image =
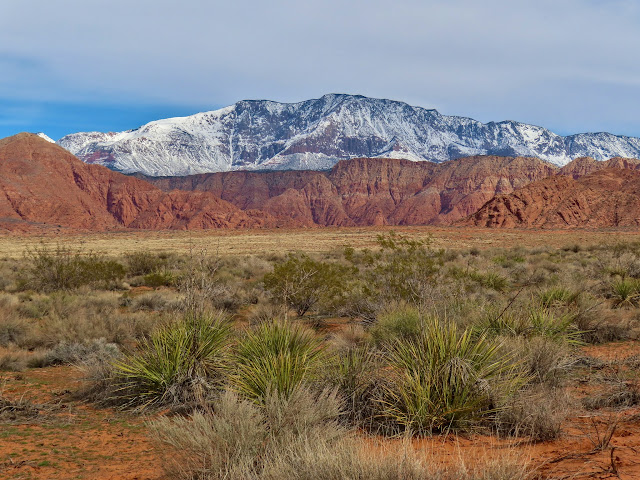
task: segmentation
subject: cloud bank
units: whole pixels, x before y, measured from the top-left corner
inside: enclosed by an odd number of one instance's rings
[[[70,104],[78,114],[58,128],[60,134],[84,123],[104,129],[135,128],[142,112],[171,114],[217,108],[245,98],[266,98],[281,101],[298,101],[331,92],[355,93],[392,99],[484,121],[512,119],[542,125],[562,134],[603,130],[640,137],[640,8],[637,1],[556,0],[518,1],[427,0],[367,1],[237,1],[95,0],[11,0],[0,5],[0,128],[10,128],[13,114],[16,128],[25,124],[51,123]],[[89,118],[92,110],[77,105],[95,105],[98,113],[105,109],[120,112],[103,120]]]

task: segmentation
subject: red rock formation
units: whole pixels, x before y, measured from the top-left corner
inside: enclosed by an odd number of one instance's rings
[[[327,172],[301,171],[233,172],[142,180],[117,173],[100,166],[85,164],[63,149],[32,134],[21,134],[0,141],[0,222],[7,228],[19,230],[36,223],[94,230],[125,228],[160,229],[196,229],[217,228],[350,226],[452,224],[478,211],[469,222],[476,225],[509,227],[520,226],[604,225],[612,222],[633,225],[635,216],[620,211],[607,220],[605,213],[591,214],[599,209],[612,207],[595,199],[599,194],[617,205],[632,205],[623,195],[632,188],[633,169],[640,169],[639,161],[616,158],[603,163],[586,158],[578,159],[561,169],[535,158],[479,156],[460,159],[439,164],[387,159],[355,159],[342,161]],[[611,171],[612,167],[625,174],[596,174]],[[560,197],[568,203],[558,203]]]
[[[520,227],[551,227],[555,228],[582,227],[602,228],[607,227],[633,227],[640,226],[640,172],[616,167],[596,171],[576,180],[568,176],[559,175],[532,183],[508,195],[500,195],[488,202],[473,215],[461,223],[474,226],[507,228]]]
[[[469,215],[497,194],[508,193],[530,182],[554,174],[557,169],[548,163],[532,158],[513,158],[481,156],[456,160],[440,164],[390,159],[356,159],[341,161],[329,172],[294,171],[278,172],[235,172],[204,174],[185,177],[151,178],[147,180],[164,189],[203,190],[211,192],[243,209],[256,208],[278,218],[278,224],[293,226],[408,225],[447,224]]]
[[[610,159],[606,161],[597,161],[590,157],[582,157],[574,160],[563,167],[558,172],[558,174],[570,176],[575,179],[585,176],[599,170],[610,168],[636,170],[640,169],[640,160],[616,157]]]
[[[210,193],[204,192],[165,192],[144,181],[114,172],[102,166],[85,164],[65,150],[34,135],[25,133],[0,140],[0,218],[7,228],[15,229],[31,223],[50,224],[73,228],[96,230],[105,230],[124,227],[153,229],[164,228],[180,229],[230,227],[254,227],[274,224],[273,219],[266,215],[261,218],[254,212],[245,212]]]

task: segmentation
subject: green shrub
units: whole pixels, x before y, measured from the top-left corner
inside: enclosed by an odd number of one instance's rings
[[[175,281],[175,277],[173,273],[169,271],[157,271],[144,275],[143,280],[143,285],[155,288],[165,286],[172,286]]]
[[[254,330],[248,332],[239,343],[235,357],[234,373],[231,378],[233,388],[240,394],[256,402],[262,402],[268,393],[273,392],[286,397],[302,384],[311,380],[323,363],[323,347],[320,341],[309,331],[283,323],[261,324]]]
[[[611,295],[614,300],[614,304],[616,307],[629,306],[635,306],[640,296],[640,281],[634,279],[630,279],[622,279],[615,282],[611,285]]]
[[[505,291],[509,287],[509,283],[507,278],[493,272],[480,273],[479,272],[472,271],[468,273],[469,278],[484,287],[490,288],[499,292]]]
[[[50,292],[58,290],[70,290],[85,285],[96,285],[108,287],[125,277],[126,271],[125,267],[118,262],[90,252],[86,253],[59,245],[53,248],[42,245],[27,253],[27,258],[31,266],[22,275],[20,283],[22,287],[44,292]]]
[[[530,310],[528,319],[530,326],[530,336],[540,336],[545,337],[557,342],[565,343],[569,345],[582,345],[581,337],[583,332],[578,331],[574,323],[574,315],[566,314],[557,315],[549,309],[543,308],[532,308]]]
[[[578,292],[574,292],[562,287],[554,287],[541,292],[539,297],[541,303],[546,309],[554,306],[563,306],[574,303],[576,302],[580,293]]]
[[[165,253],[154,253],[142,251],[130,253],[123,255],[128,266],[129,274],[134,276],[145,275],[156,272],[167,270],[169,266],[169,256]]]
[[[436,319],[431,319],[417,338],[400,340],[388,348],[388,362],[392,370],[393,378],[387,389],[385,415],[403,429],[419,434],[470,427],[481,415],[496,409],[494,396],[507,397],[521,386],[524,380],[507,357],[500,351],[500,343],[485,336],[474,336],[470,330],[460,331],[454,323],[441,323]]]
[[[352,270],[348,267],[342,265],[317,261],[304,254],[296,255],[290,254],[284,263],[276,264],[272,272],[265,275],[263,281],[264,286],[275,301],[294,309],[298,316],[302,316],[310,309],[320,302],[327,304],[339,302],[344,292],[346,279]]]
[[[525,335],[528,331],[529,324],[525,319],[511,311],[507,310],[502,310],[491,308],[477,322],[472,325],[474,330],[478,335],[486,334],[493,337],[500,336],[512,336]]]
[[[413,240],[391,232],[389,235],[379,235],[377,240],[381,250],[369,260],[370,266],[361,277],[367,286],[366,290],[371,297],[379,297],[386,303],[397,301],[405,301],[411,303],[419,302],[425,290],[433,285],[435,281],[435,277],[443,263],[444,251],[435,251],[431,249],[431,238],[426,241]]]
[[[129,355],[115,365],[115,371],[120,383],[120,391],[129,404],[145,407],[164,404],[204,403],[208,395],[219,388],[225,376],[231,332],[228,320],[223,313],[211,316],[196,316],[188,315],[181,320],[163,327],[156,331],[141,345],[140,350]]]
[[[420,333],[423,322],[421,314],[415,307],[405,305],[389,310],[379,315],[370,332],[375,342],[378,344],[390,343],[398,339],[408,339],[416,336]]]

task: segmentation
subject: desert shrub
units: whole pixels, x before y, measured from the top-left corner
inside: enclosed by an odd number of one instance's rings
[[[482,335],[477,337],[469,330],[461,331],[454,323],[441,323],[436,319],[429,319],[418,337],[407,340],[399,340],[388,348],[388,363],[392,370],[392,379],[386,393],[385,415],[403,429],[421,434],[448,429],[459,429],[471,426],[479,417],[495,408],[495,396],[506,398],[518,389],[524,381],[511,363],[510,359],[500,351],[500,343]]]
[[[509,400],[497,413],[494,422],[496,431],[502,435],[519,436],[527,437],[534,442],[552,440],[560,436],[562,423],[566,419],[571,406],[571,401],[568,395],[560,390],[554,388],[535,386],[523,390]]]
[[[295,255],[291,253],[285,262],[274,265],[273,272],[266,274],[263,279],[264,288],[271,294],[273,300],[294,309],[298,316],[303,316],[307,311],[321,302],[325,304],[339,303],[345,288],[345,279],[349,276],[351,269],[343,265],[325,262],[317,261],[304,254]]]
[[[166,470],[172,478],[187,479],[200,478],[238,480],[282,480],[294,478],[304,480],[368,479],[373,480],[426,480],[439,477],[431,474],[425,464],[407,451],[401,455],[390,453],[373,459],[363,455],[359,444],[337,425],[336,416],[339,412],[339,405],[336,398],[330,394],[313,394],[303,389],[286,398],[271,394],[262,408],[231,393],[223,394],[211,413],[195,413],[190,417],[161,418],[151,423],[152,438],[163,453],[169,447],[171,455],[163,455]]]
[[[561,287],[555,287],[542,291],[539,296],[542,307],[548,308],[559,305],[562,306],[576,302],[579,292],[572,292],[568,289]]]
[[[31,266],[22,273],[20,283],[23,289],[31,289],[44,292],[75,289],[84,285],[98,285],[107,288],[122,279],[126,273],[125,267],[117,262],[91,252],[85,253],[79,250],[73,250],[58,244],[54,249],[43,245],[27,253],[27,258]]]
[[[27,328],[25,335],[17,344],[23,348],[53,348],[59,343],[81,343],[102,338],[108,343],[116,343],[120,345],[130,344],[151,331],[157,322],[162,320],[162,316],[143,313],[119,313],[117,295],[111,292],[105,292],[98,295],[89,294],[82,296],[58,292],[45,297],[38,296],[20,304],[20,308],[27,305],[27,309],[19,309],[24,313],[38,314],[35,319],[25,321]]]
[[[6,351],[0,354],[0,371],[19,372],[25,370],[29,365],[30,360],[37,356],[23,350],[9,350],[11,351]]]
[[[138,276],[150,274],[155,272],[164,271],[169,268],[169,255],[165,253],[155,253],[143,251],[139,251],[125,254],[124,258],[128,267],[128,271],[130,275]]]
[[[508,279],[494,272],[487,272],[483,273],[475,271],[472,271],[467,274],[470,279],[476,282],[481,286],[495,290],[499,292],[505,291],[509,285]]]
[[[370,330],[372,337],[377,344],[389,343],[399,339],[408,339],[416,336],[420,333],[423,322],[422,316],[416,307],[408,305],[401,305],[395,308],[391,308],[379,315],[375,323]]]
[[[175,282],[175,277],[173,273],[167,269],[163,271],[157,271],[144,275],[142,281],[143,285],[154,288],[165,286],[172,286]]]
[[[170,292],[163,292],[155,291],[153,292],[147,293],[131,299],[130,304],[131,311],[172,311],[179,310],[181,306],[180,298]]]
[[[350,424],[369,429],[375,428],[375,416],[380,412],[380,387],[383,382],[380,375],[380,363],[375,352],[365,344],[357,346],[350,346],[339,352],[336,356],[335,361],[331,368],[326,371],[324,381],[337,390],[344,402],[344,412],[341,418]]]
[[[158,329],[140,346],[139,350],[128,355],[121,361],[117,363],[115,373],[119,379],[122,396],[129,404],[144,407],[168,404],[173,405],[194,403],[203,404],[209,394],[219,388],[223,381],[227,364],[230,336],[231,332],[227,317],[221,313],[213,315],[187,315],[182,319]]]
[[[640,404],[640,374],[633,368],[633,364],[628,362],[624,362],[627,366],[631,366],[633,369],[626,371],[619,363],[607,365],[603,372],[602,379],[606,386],[605,391],[585,398],[582,401],[584,407],[590,410],[595,410],[603,408],[626,408],[633,407]]]
[[[524,335],[528,332],[529,326],[528,322],[519,315],[503,307],[502,309],[494,308],[488,308],[482,315],[479,320],[473,323],[472,327],[476,333],[480,335],[485,334],[492,336],[515,336]]]
[[[525,338],[526,337],[505,337],[501,338],[502,348],[513,360],[529,383],[536,384],[545,384],[551,386],[558,386],[572,366],[573,362],[569,348],[566,344],[556,342],[544,337]]]
[[[388,236],[379,235],[377,240],[381,250],[368,261],[371,265],[364,273],[364,280],[368,286],[369,296],[379,296],[387,302],[400,300],[414,303],[418,303],[425,287],[434,284],[436,274],[440,269],[443,263],[442,257],[445,251],[433,251],[430,239],[426,242],[409,239],[391,232]]]
[[[255,325],[272,322],[284,318],[284,313],[281,307],[275,306],[270,303],[262,302],[257,304],[253,307],[248,315],[248,319],[251,324]]]
[[[530,333],[531,336],[540,336],[545,337],[557,342],[565,343],[569,345],[581,345],[581,332],[576,329],[574,322],[574,316],[569,314],[557,314],[550,309],[530,307],[528,318]]]
[[[637,382],[622,382],[615,386],[611,390],[601,394],[584,398],[582,403],[585,408],[591,410],[595,410],[603,408],[626,408],[640,405],[640,384]]]
[[[12,344],[17,345],[22,345],[28,336],[30,328],[30,326],[27,321],[16,316],[5,316],[0,319],[0,346],[5,347]]]
[[[253,401],[262,402],[268,393],[273,392],[286,397],[302,384],[313,379],[318,368],[322,366],[324,353],[322,344],[310,331],[284,323],[272,322],[260,325],[254,330],[247,332],[246,336],[239,342],[235,356],[235,372],[231,376],[231,383],[235,391]]]
[[[64,342],[57,345],[53,348],[42,355],[35,358],[29,362],[29,366],[34,367],[44,367],[53,365],[70,364],[82,364],[95,361],[101,358],[113,358],[117,357],[119,353],[119,349],[117,345],[113,343],[108,343],[103,339],[99,339],[80,343],[68,343]]]
[[[152,437],[160,451],[165,452],[170,448],[171,455],[162,455],[165,469],[173,478],[186,479],[202,478],[237,479],[251,478],[257,460],[263,452],[268,429],[261,411],[252,403],[229,392],[222,394],[214,406],[215,411],[211,414],[196,412],[190,417],[162,417],[150,423],[150,429]]]
[[[611,296],[614,302],[614,306],[618,307],[631,306],[635,306],[640,295],[640,281],[633,279],[622,279],[612,283],[611,288]]]

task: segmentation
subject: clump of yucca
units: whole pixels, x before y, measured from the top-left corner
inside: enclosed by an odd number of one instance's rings
[[[119,395],[126,399],[128,404],[144,407],[156,405],[203,404],[209,395],[220,387],[224,380],[228,364],[231,330],[228,319],[225,314],[220,312],[213,314],[187,315],[180,320],[162,327],[156,331],[141,345],[139,350],[127,356],[115,364],[115,372]]]
[[[501,352],[500,342],[492,339],[483,334],[475,336],[471,330],[462,331],[453,323],[445,323],[433,318],[425,321],[422,332],[415,338],[399,340],[388,348],[387,357],[393,378],[387,388],[384,412],[385,417],[402,429],[422,434],[451,429],[460,429],[471,426],[480,416],[496,409],[497,402],[511,395],[526,381],[511,360]]]
[[[247,398],[259,403],[263,402],[268,393],[276,393],[287,398],[300,385],[312,379],[317,370],[323,363],[324,354],[322,345],[312,332],[286,323],[273,322],[259,326],[254,330],[249,332],[239,343],[235,357],[235,372],[231,377],[231,383],[235,391]]]

